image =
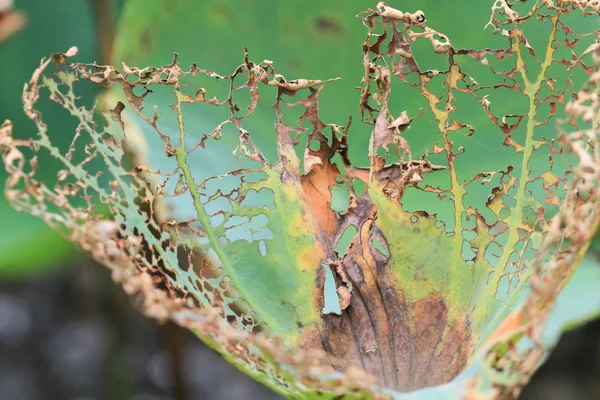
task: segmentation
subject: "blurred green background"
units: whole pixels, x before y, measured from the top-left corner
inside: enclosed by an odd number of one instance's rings
[[[28,137],[35,133],[35,126],[24,114],[20,99],[24,83],[30,79],[32,71],[40,64],[41,58],[55,52],[63,52],[73,45],[79,46],[81,56],[91,60],[98,59],[98,44],[91,2],[81,1],[58,0],[50,2],[42,1],[20,1],[14,7],[25,14],[26,20],[25,27],[0,43],[0,119],[10,119],[14,125],[15,137]],[[0,237],[0,276],[16,278],[38,272],[42,268],[54,268],[63,264],[65,260],[73,254],[72,247],[37,218],[16,212],[10,208],[1,194],[0,199],[0,219],[5,231]],[[64,124],[65,132],[72,132],[75,126],[75,121],[59,121],[46,109],[41,109],[51,125]],[[83,87],[81,95],[92,100],[98,90],[92,86]],[[52,132],[54,140],[70,141],[69,136],[58,132]],[[0,168],[0,180],[4,181],[6,174],[5,169]],[[43,169],[39,172],[43,175]]]

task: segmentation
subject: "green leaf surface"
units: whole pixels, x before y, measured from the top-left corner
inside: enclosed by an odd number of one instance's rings
[[[545,339],[550,344],[556,343],[562,333],[580,326],[586,322],[600,317],[600,291],[597,290],[600,285],[600,262],[596,256],[586,256],[569,282],[559,297],[547,323],[547,329],[545,333]]]

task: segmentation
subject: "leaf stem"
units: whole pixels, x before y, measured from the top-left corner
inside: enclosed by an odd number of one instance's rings
[[[489,290],[493,290],[493,294],[488,292],[489,298],[495,298],[500,280],[503,276],[514,249],[519,240],[518,230],[523,221],[523,210],[526,199],[526,187],[530,178],[529,163],[534,151],[534,136],[536,123],[535,119],[537,112],[536,99],[547,72],[553,60],[553,55],[555,51],[553,44],[555,40],[559,18],[561,14],[559,9],[556,14],[551,17],[552,27],[549,37],[544,61],[541,66],[541,70],[534,83],[527,79],[523,56],[519,42],[522,32],[518,31],[512,46],[517,56],[517,69],[523,77],[525,84],[525,93],[529,100],[528,120],[526,127],[526,140],[522,150],[523,154],[519,184],[517,190],[515,206],[511,209],[507,242],[504,246],[504,251],[496,266],[492,282],[488,286]],[[528,273],[526,271],[523,279],[527,280]]]

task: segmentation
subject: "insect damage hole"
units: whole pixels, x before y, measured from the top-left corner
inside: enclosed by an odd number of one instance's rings
[[[378,239],[373,239],[372,242],[373,247],[379,251],[382,255],[386,256],[386,257],[390,255],[389,251],[384,246],[382,242]]]
[[[326,264],[321,264],[325,271],[325,282],[323,288],[323,293],[324,305],[322,309],[322,314],[334,314],[341,315],[341,309],[339,296],[336,289],[336,285],[334,276],[330,266]]]

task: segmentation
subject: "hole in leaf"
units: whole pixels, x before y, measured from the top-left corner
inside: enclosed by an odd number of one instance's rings
[[[379,239],[374,239],[372,242],[373,247],[378,250],[381,254],[385,255],[386,257],[390,255],[389,251],[385,248]]]
[[[344,254],[346,249],[350,243],[351,240],[355,237],[357,233],[357,229],[353,225],[349,225],[344,231],[340,238],[339,238],[335,247],[335,251],[339,254]]]
[[[336,286],[335,279],[332,272],[330,267],[326,264],[322,264],[322,266],[325,270],[325,282],[323,290],[324,300],[324,306],[321,313],[326,314],[333,313],[341,316],[341,309],[338,295],[336,290]]]
[[[267,251],[265,241],[263,240],[262,239],[259,243],[259,249],[260,253],[262,256],[266,256],[267,255]]]

